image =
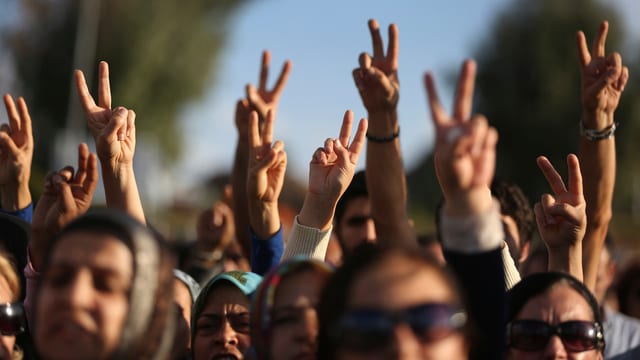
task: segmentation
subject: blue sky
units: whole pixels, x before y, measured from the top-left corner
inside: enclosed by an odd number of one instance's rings
[[[233,120],[235,102],[243,95],[245,83],[257,81],[261,51],[268,48],[272,53],[271,82],[285,59],[292,59],[293,69],[279,108],[274,137],[285,141],[289,162],[288,173],[306,181],[309,160],[313,151],[328,137],[336,137],[344,110],[352,109],[357,117],[367,116],[351,79],[351,70],[356,66],[359,52],[370,51],[371,45],[367,24],[368,18],[376,18],[382,26],[386,47],[386,27],[391,22],[398,24],[400,37],[399,73],[401,86],[399,110],[402,145],[406,166],[409,170],[430,148],[433,136],[421,79],[426,70],[433,70],[441,87],[441,95],[445,104],[450,104],[452,88],[446,87],[446,79],[466,57],[472,56],[476,45],[487,33],[496,14],[509,4],[509,0],[392,1],[328,0],[314,2],[295,0],[252,1],[238,16],[231,29],[219,72],[219,80],[202,99],[187,107],[184,113],[185,158],[179,168],[187,183],[212,173],[230,170],[236,138]],[[621,9],[627,23],[634,26],[626,30],[636,40],[640,39],[640,23],[632,21],[632,14],[640,14],[640,0],[607,0]],[[363,166],[365,159],[361,157],[359,167]]]

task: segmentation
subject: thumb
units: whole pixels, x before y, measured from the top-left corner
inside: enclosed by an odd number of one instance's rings
[[[126,108],[122,107],[117,107],[112,113],[111,118],[103,131],[106,141],[111,144],[118,140],[126,134],[126,127],[128,112]]]

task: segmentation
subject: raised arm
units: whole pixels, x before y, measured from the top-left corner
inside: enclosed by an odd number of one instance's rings
[[[444,198],[440,227],[444,253],[448,263],[456,274],[467,296],[469,316],[476,326],[478,337],[471,347],[470,359],[502,359],[504,344],[504,328],[505,322],[504,309],[506,305],[504,276],[501,247],[504,237],[500,216],[499,203],[492,198],[490,187],[495,168],[497,132],[482,115],[471,115],[476,68],[475,62],[468,60],[463,64],[455,96],[453,116],[447,115],[440,102],[432,75],[428,72],[424,80],[436,133],[434,160],[436,173]]]
[[[582,177],[578,158],[571,153],[567,158],[568,174],[568,187],[566,187],[560,175],[546,157],[538,157],[537,162],[552,190],[554,195],[546,194],[542,195],[540,202],[535,204],[534,209],[539,232],[548,250],[548,271],[560,271],[569,273],[579,280],[583,280],[582,255],[582,242],[587,224],[587,220],[585,212],[586,205],[583,193]]]
[[[283,244],[280,219],[278,209],[278,201],[283,186],[286,170],[287,158],[283,142],[279,141],[272,143],[272,137],[274,118],[273,112],[268,113],[263,126],[262,132],[259,131],[259,121],[257,112],[253,111],[250,115],[249,124],[249,143],[250,149],[249,156],[247,186],[246,190],[249,203],[249,219],[252,231],[257,239],[252,239],[251,259],[253,272],[263,273],[271,267],[279,262],[283,249]]]
[[[16,214],[27,208],[31,209],[32,199],[29,186],[34,145],[31,120],[26,103],[22,97],[18,98],[17,107],[11,95],[7,94],[3,98],[9,122],[0,126],[0,195],[2,211]],[[31,212],[23,216],[27,222],[31,220]]]
[[[580,64],[581,80],[582,120],[580,124],[581,130],[579,154],[584,182],[584,193],[586,204],[587,227],[583,243],[584,283],[594,292],[599,259],[612,215],[612,202],[615,180],[616,160],[614,132],[617,125],[614,118],[614,113],[619,103],[620,98],[629,77],[629,69],[623,66],[620,53],[614,52],[606,56],[605,47],[609,24],[605,21],[601,25],[590,52],[583,32],[579,31],[576,38]]]
[[[309,179],[308,190],[300,213],[286,247],[283,258],[289,258],[296,255],[302,255],[317,258],[324,260],[330,236],[335,211],[338,201],[349,185],[354,175],[357,162],[363,146],[367,127],[367,119],[361,119],[352,141],[350,141],[353,122],[353,113],[349,110],[345,112],[338,138],[329,138],[325,140],[323,147],[319,147],[314,153],[309,168]],[[308,229],[304,232],[298,225]]]
[[[77,217],[83,214],[89,209],[98,180],[97,160],[95,154],[90,153],[86,144],[80,144],[78,152],[78,162],[77,169],[68,166],[56,172],[50,172],[45,179],[44,191],[34,211],[32,226],[32,235],[29,252],[32,266],[37,271],[42,267],[43,252],[47,249],[49,239],[54,236],[67,224]]]
[[[368,22],[373,44],[373,57],[366,53],[362,53],[359,58],[359,67],[353,70],[353,77],[363,103],[368,113],[369,125],[367,136],[366,180],[371,206],[372,217],[374,221],[378,241],[382,244],[402,242],[407,243],[415,243],[415,236],[409,224],[407,213],[407,196],[406,181],[401,153],[397,107],[399,98],[398,63],[398,29],[394,23],[389,26],[388,48],[385,54],[378,22],[372,19]]]
[[[238,134],[238,138],[231,177],[232,183],[232,201],[237,238],[242,247],[246,257],[250,258],[249,222],[248,201],[246,190],[247,184],[247,164],[249,160],[249,111],[257,111],[260,122],[260,129],[270,110],[275,117],[280,98],[286,84],[291,68],[291,61],[286,61],[276,82],[275,86],[271,89],[267,88],[268,77],[271,55],[269,51],[264,51],[262,57],[258,88],[249,83],[246,87],[246,97],[238,101],[236,107],[235,122]]]
[[[96,144],[97,153],[101,166],[107,204],[107,208],[114,208],[122,210],[143,223],[146,223],[144,212],[135,177],[133,163],[136,142],[135,123],[136,115],[134,111],[120,106],[112,109],[108,64],[104,61],[99,63],[98,105],[90,94],[83,74],[79,69],[75,73],[76,87],[87,118],[87,123]]]

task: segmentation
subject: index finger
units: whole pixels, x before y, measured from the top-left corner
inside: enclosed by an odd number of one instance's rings
[[[95,102],[88,89],[84,75],[81,70],[75,70],[75,78],[76,88],[78,92],[79,98],[85,112],[90,113],[96,106]]]
[[[344,114],[339,136],[339,140],[342,146],[346,148],[349,146],[349,140],[351,132],[351,129],[353,121],[353,113],[351,110],[347,110]]]
[[[265,119],[262,130],[262,144],[271,144],[273,137],[274,114],[273,110],[269,110]]]
[[[439,99],[436,88],[435,83],[433,76],[430,72],[427,72],[424,77],[424,82],[428,98],[428,102],[430,109],[433,123],[437,126],[442,126],[446,121],[446,116]]]
[[[372,39],[373,51],[373,55],[375,59],[378,59],[384,57],[384,52],[382,38],[379,30],[379,26],[378,22],[374,19],[370,19],[368,23]]]
[[[608,21],[603,21],[600,26],[598,33],[594,41],[592,52],[592,57],[605,57],[605,45],[608,32]]]
[[[587,44],[585,34],[580,30],[577,34],[576,39],[578,51],[578,55],[581,67],[583,68],[587,66],[591,60],[591,58]]]
[[[570,153],[567,158],[568,174],[568,179],[569,191],[575,195],[583,196],[583,184],[579,161],[576,155]]]
[[[454,109],[453,118],[460,122],[464,122],[468,120],[471,114],[471,110],[473,101],[473,95],[475,83],[476,69],[476,65],[475,61],[468,59],[463,63],[458,81],[454,103]]]
[[[17,111],[13,98],[9,94],[5,94],[3,98],[9,121],[10,127],[10,132],[20,131],[20,118]]]
[[[18,102],[18,107],[20,112],[21,122],[21,130],[28,140],[32,137],[32,124],[30,116],[26,102],[23,97],[19,97]]]
[[[391,24],[389,27],[388,34],[389,34],[387,54],[387,59],[389,62],[392,69],[397,69],[398,65],[398,54],[399,50],[398,39],[398,28],[396,24]]]
[[[249,144],[252,149],[261,145],[259,130],[259,120],[258,115],[256,111],[251,111],[249,115],[249,127],[248,138]]]
[[[352,158],[353,161],[357,160],[357,157],[360,153],[364,145],[366,133],[368,127],[368,123],[367,119],[362,118],[359,122],[358,127],[351,144],[349,147],[349,152],[356,155],[356,159]]]
[[[539,167],[543,173],[552,190],[556,195],[561,194],[567,191],[564,183],[561,177],[547,158],[543,156],[537,157],[537,163]]]
[[[262,53],[261,68],[259,78],[258,90],[265,90],[267,85],[269,69],[270,62],[271,56],[270,52],[268,50],[264,50],[263,55]]]

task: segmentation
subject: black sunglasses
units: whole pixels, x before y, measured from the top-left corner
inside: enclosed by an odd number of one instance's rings
[[[24,308],[22,303],[6,303],[4,304],[0,304],[0,334],[8,336],[11,335],[16,335],[25,331],[26,327],[26,322]]]
[[[597,322],[587,321],[570,321],[561,323],[557,325],[551,325],[543,321],[533,320],[515,320],[507,325],[507,346],[524,351],[539,351],[544,349],[547,345],[550,338],[555,335],[559,336],[564,345],[566,350],[570,352],[581,352],[596,349],[604,349],[604,337],[601,325]]]
[[[439,340],[463,328],[466,322],[466,313],[461,308],[445,304],[439,304],[429,303],[392,312],[376,309],[358,309],[352,310],[343,315],[333,332],[333,340],[339,347],[358,352],[371,352],[387,346],[394,336],[395,327],[400,323],[406,323],[420,341],[426,343]]]

